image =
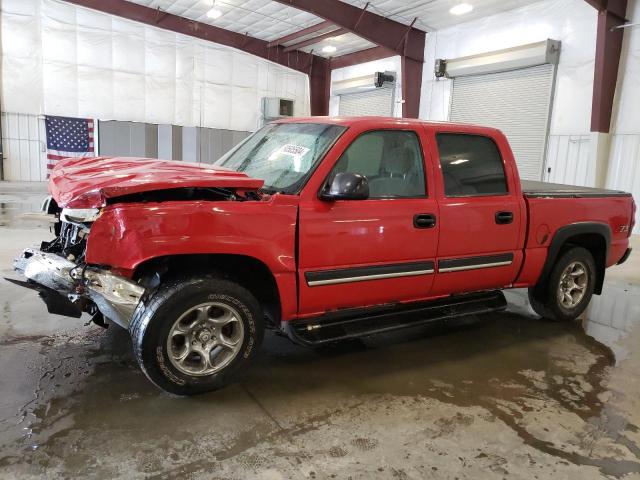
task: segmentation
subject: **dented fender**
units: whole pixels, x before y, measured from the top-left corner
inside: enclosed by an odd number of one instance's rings
[[[274,195],[267,199],[256,201],[171,201],[150,203],[125,203],[108,206],[93,224],[87,241],[86,260],[88,264],[107,265],[124,275],[131,276],[138,266],[151,259],[168,256],[202,254],[219,254],[242,255],[254,258],[265,264],[274,276],[278,285],[283,314],[295,314],[297,301],[295,283],[296,268],[295,253],[295,234],[298,204],[298,197],[291,195]]]

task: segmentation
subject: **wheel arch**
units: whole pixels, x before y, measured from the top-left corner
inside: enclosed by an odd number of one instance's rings
[[[542,289],[546,283],[557,260],[562,253],[570,247],[579,246],[588,250],[593,256],[596,266],[596,281],[594,293],[599,295],[602,291],[609,249],[612,235],[610,227],[606,224],[595,222],[580,222],[567,225],[560,228],[555,233],[548,249],[548,254],[536,286],[536,290]]]
[[[281,320],[282,312],[282,302],[281,295],[277,280],[271,270],[263,261],[251,256],[239,254],[180,254],[155,257],[148,259],[136,266],[133,278],[153,286],[172,278],[205,274],[217,274],[241,285],[251,292],[259,302],[266,316],[277,326]]]

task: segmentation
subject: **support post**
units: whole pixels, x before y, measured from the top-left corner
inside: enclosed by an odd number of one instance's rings
[[[590,153],[591,161],[595,166],[595,186],[600,187],[605,187],[606,183],[611,144],[610,129],[623,41],[624,29],[618,27],[624,24],[627,6],[627,0],[585,0],[591,5],[598,10],[596,54],[595,59],[591,122],[591,142]]]
[[[422,82],[423,62],[414,60],[405,56],[401,58],[402,80],[402,94],[403,98],[402,111],[403,118],[418,118],[419,114]]]
[[[329,113],[329,107],[331,76],[330,62],[325,59],[321,59],[315,57],[309,73],[311,116],[327,116]]]
[[[627,0],[609,0],[604,7],[605,8],[598,11],[597,30],[597,37],[592,105],[591,128],[592,132],[608,133],[610,129],[611,119],[621,53],[624,29],[614,28],[624,24]]]

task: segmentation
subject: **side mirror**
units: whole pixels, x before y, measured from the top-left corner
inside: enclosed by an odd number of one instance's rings
[[[335,175],[333,181],[324,190],[321,195],[320,199],[329,201],[338,200],[364,200],[369,198],[369,188],[367,179],[363,176],[355,173],[343,172]]]

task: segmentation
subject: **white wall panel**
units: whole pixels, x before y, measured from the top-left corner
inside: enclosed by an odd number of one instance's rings
[[[232,89],[232,106],[230,107],[231,115],[229,126],[230,130],[243,130],[247,124],[257,125],[261,114],[261,104],[255,89],[235,86]],[[286,94],[282,96],[288,97],[289,95]]]
[[[134,72],[113,71],[113,82],[116,87],[113,91],[113,110],[115,119],[126,119],[130,121],[144,122],[146,117],[146,113],[145,105],[146,101],[145,88],[145,76]],[[117,88],[118,85],[126,85],[126,88]],[[110,119],[110,116],[105,119]]]
[[[115,114],[113,107],[114,90],[118,88],[114,83],[114,72],[109,69],[103,69],[80,65],[77,69],[77,116],[84,118],[96,118],[95,112],[101,112],[101,118],[112,118]],[[64,104],[58,108],[65,109]]]
[[[632,193],[637,203],[640,199],[640,134],[616,134],[612,136],[611,149],[611,153],[607,178],[607,187],[611,188],[624,190]],[[640,211],[636,216],[636,226],[633,233],[640,233]]]
[[[4,175],[6,180],[21,181],[42,181],[46,179],[46,141],[44,123],[44,119],[34,115],[7,113],[3,112],[1,120],[2,124],[2,139],[4,160]]]
[[[41,36],[40,23],[35,2],[15,0],[7,0],[0,3],[2,9],[11,8],[14,13],[10,16],[1,15],[0,35],[3,55],[2,60],[2,77],[13,75],[20,81],[14,81],[12,95],[3,95],[2,102],[2,109],[10,111],[18,111],[22,108],[27,112],[39,113],[42,102]],[[8,42],[7,39],[15,39]]]
[[[590,135],[550,135],[548,143],[546,164],[543,179],[548,182],[584,186],[595,186],[595,181],[596,167],[594,161],[594,157],[590,155]]]
[[[43,82],[42,87],[43,95],[43,104],[39,109],[40,112],[46,112],[50,114],[77,117],[78,115],[78,75],[77,68],[70,68],[67,64],[55,62],[48,62],[42,65],[43,71]],[[7,81],[7,75],[3,75],[3,91],[6,95],[2,97],[11,96],[12,82]],[[35,114],[35,112],[29,112],[23,106],[18,106],[17,112]],[[8,107],[3,107],[6,111],[10,111]]]
[[[57,0],[2,0],[0,4],[2,27],[0,32],[2,45],[2,110],[37,115],[44,114],[206,127],[252,131],[260,126],[261,96],[285,96],[295,100],[295,115],[309,115],[308,77],[304,74],[234,49],[90,10]],[[212,98],[221,92],[225,98]]]

